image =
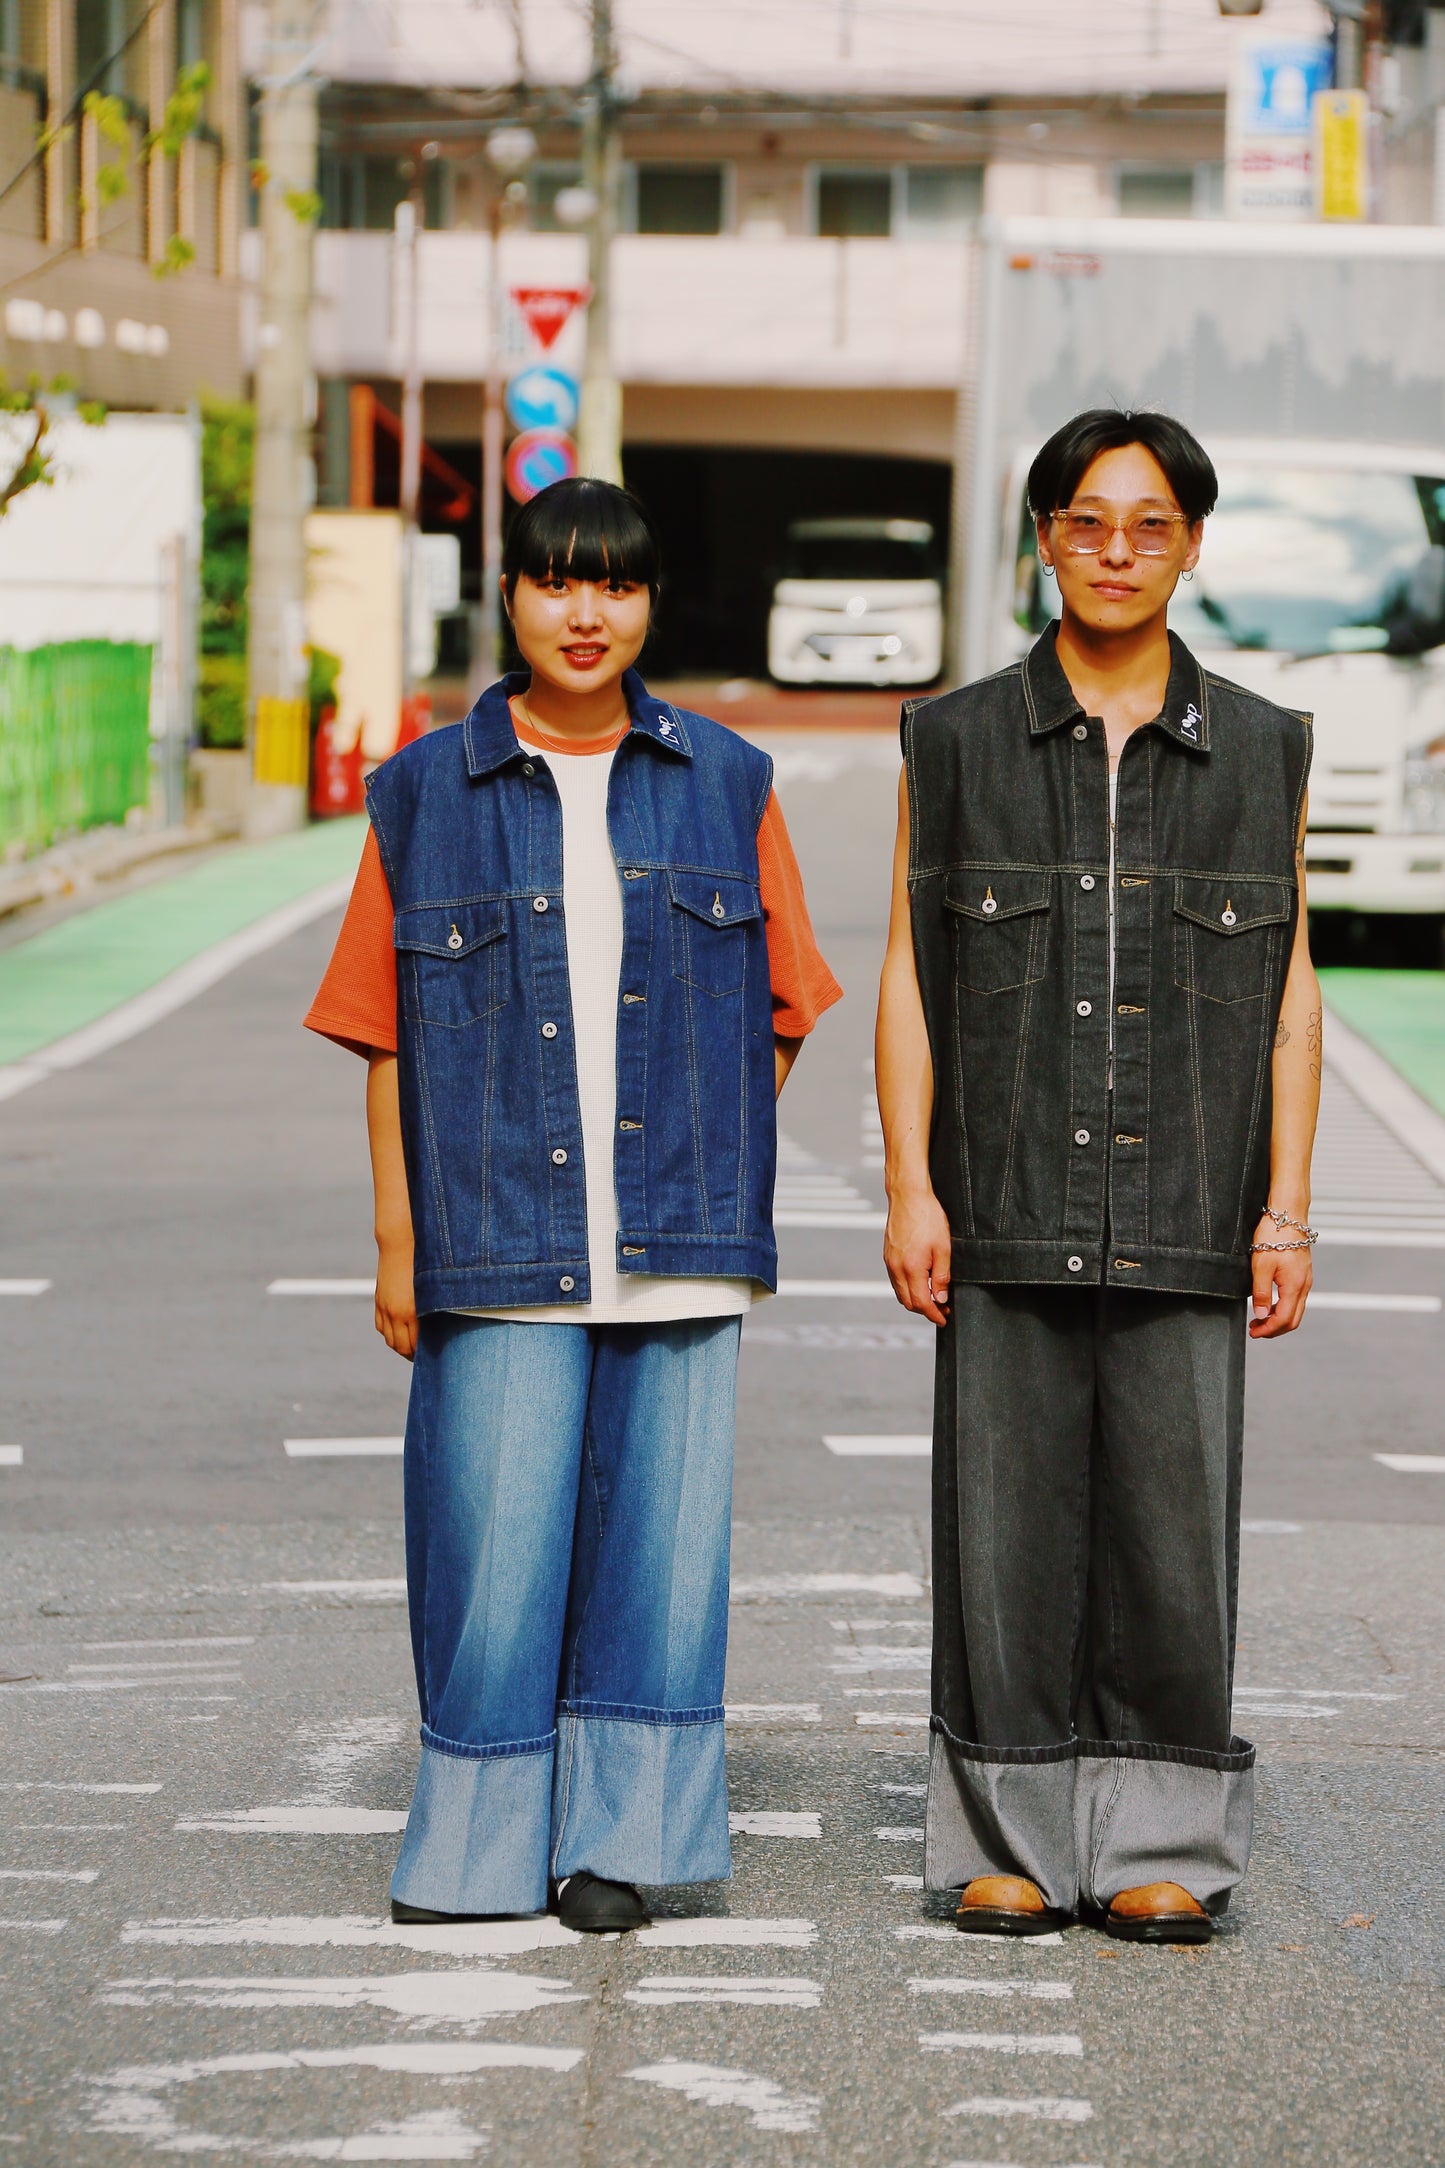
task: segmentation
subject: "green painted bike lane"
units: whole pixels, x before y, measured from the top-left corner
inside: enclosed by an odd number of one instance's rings
[[[366,822],[358,817],[317,824],[306,830],[262,843],[229,846],[204,862],[127,895],[95,904],[0,953],[0,1064],[17,1062],[110,1013],[222,940],[245,930],[272,912],[352,872],[359,860]]]
[[[1340,967],[1322,970],[1319,974],[1326,1003],[1352,1030],[1371,1043],[1436,1111],[1445,1113],[1445,972],[1372,970]]]

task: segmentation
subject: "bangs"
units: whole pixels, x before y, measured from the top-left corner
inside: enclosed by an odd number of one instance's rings
[[[660,577],[660,553],[656,535],[639,501],[621,487],[591,478],[573,477],[552,484],[516,511],[506,537],[502,568],[509,597],[521,576],[540,582],[557,576],[602,584],[615,581],[646,587],[655,603]]]

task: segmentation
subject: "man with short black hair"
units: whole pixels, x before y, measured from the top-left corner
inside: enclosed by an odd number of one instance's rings
[[[1298,1327],[1310,1285],[1309,1178],[1321,1063],[1321,1002],[1308,951],[1302,856],[1310,721],[1211,675],[1166,628],[1170,595],[1194,570],[1217,484],[1204,448],[1172,418],[1097,410],[1077,416],[1042,447],[1028,478],[1042,572],[1057,579],[1062,614],[1019,665],[905,710],[893,908],[879,1011],[876,1076],[887,1148],[886,1266],[899,1301],[939,1326],[934,1433],[934,1682],[925,1884],[958,1891],[962,1930],[1034,1934],[1084,1914],[1124,1941],[1205,1941],[1247,1866],[1255,1749],[1231,1731],[1246,1333],[1266,1341]]]

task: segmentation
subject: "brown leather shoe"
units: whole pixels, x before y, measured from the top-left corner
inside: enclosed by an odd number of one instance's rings
[[[1027,1878],[1005,1875],[976,1876],[962,1890],[956,1914],[956,1926],[963,1932],[1016,1936],[1030,1936],[1054,1931],[1070,1923],[1068,1914],[1047,1906],[1037,1886]]]
[[[1206,1943],[1213,1937],[1213,1921],[1201,1905],[1182,1886],[1172,1882],[1160,1882],[1122,1891],[1114,1897],[1103,1923],[1105,1932],[1116,1939],[1138,1943]]]

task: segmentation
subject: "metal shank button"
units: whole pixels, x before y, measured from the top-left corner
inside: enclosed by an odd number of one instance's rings
[[[559,1147],[552,1150],[551,1157],[553,1165],[561,1166],[567,1163],[569,1153],[563,1148]]]
[[[544,894],[534,898],[532,907],[535,913],[544,914],[549,908],[548,899]]]
[[[1080,877],[1079,886],[1086,891],[1092,891],[1096,884],[1095,877],[1090,874],[1085,874]]]
[[[559,1280],[559,1287],[562,1293],[571,1293],[575,1287],[575,1279],[570,1275],[562,1275]]]
[[[1079,1146],[1086,1146],[1090,1141],[1090,1132],[1085,1128],[1081,1127],[1074,1132],[1074,1143]]]
[[[1092,1003],[1087,1000],[1081,1000],[1076,1005],[1076,1013],[1081,1017],[1089,1017],[1092,1013]]]
[[[1073,735],[1075,739],[1081,741],[1086,739],[1088,735],[1087,726],[1080,722],[1073,727]]]
[[[1072,1273],[1082,1272],[1083,1267],[1083,1259],[1076,1254],[1067,1259],[1067,1269]]]
[[[529,761],[524,763],[521,771],[524,776],[529,778],[535,775],[535,765]]]
[[[547,1021],[542,1024],[541,1033],[544,1038],[549,1040],[556,1039],[558,1028],[555,1022]]]

